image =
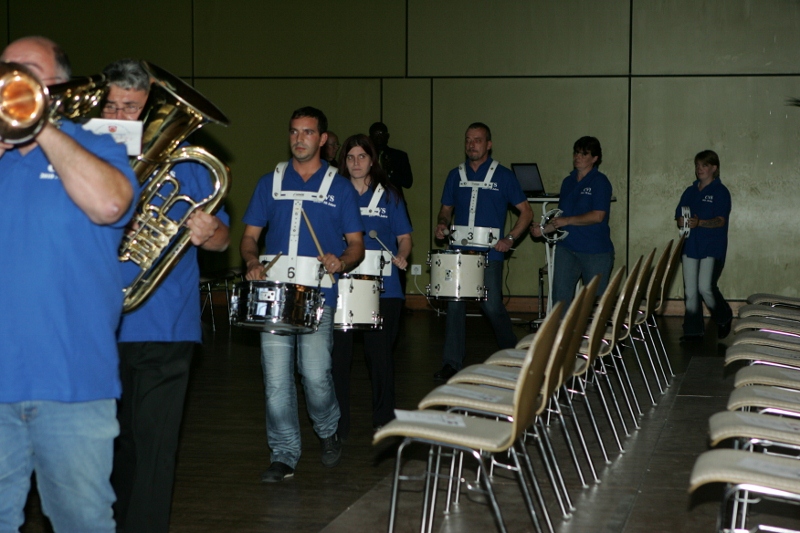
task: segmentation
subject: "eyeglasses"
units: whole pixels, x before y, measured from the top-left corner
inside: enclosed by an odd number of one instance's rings
[[[103,106],[102,113],[108,115],[114,115],[121,111],[124,114],[131,115],[136,113],[140,111],[145,106],[140,106],[133,104],[126,104],[122,106],[117,106],[113,104],[108,103]]]

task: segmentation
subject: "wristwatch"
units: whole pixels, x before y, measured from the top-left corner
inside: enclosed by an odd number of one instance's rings
[[[512,242],[516,239],[510,234],[509,234],[504,237],[512,241]]]

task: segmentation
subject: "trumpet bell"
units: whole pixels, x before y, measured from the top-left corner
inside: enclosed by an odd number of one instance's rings
[[[48,116],[49,93],[47,87],[42,84],[31,71],[22,65],[14,63],[0,63],[0,141],[11,144],[21,144],[29,141],[34,138],[43,127]]]

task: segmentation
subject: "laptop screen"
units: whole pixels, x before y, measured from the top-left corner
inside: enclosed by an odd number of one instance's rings
[[[524,193],[528,196],[543,196],[545,192],[538,166],[536,163],[520,163],[516,164],[512,164],[512,170],[519,182]]]

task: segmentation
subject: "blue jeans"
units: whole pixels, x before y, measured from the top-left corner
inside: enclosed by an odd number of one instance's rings
[[[110,481],[112,468],[114,439],[119,431],[116,415],[116,399],[69,403],[46,401],[32,401],[0,404],[0,532],[17,532],[24,522],[24,508],[30,487],[31,473],[35,470],[42,509],[57,532],[115,532],[112,505],[116,499]]]
[[[511,320],[503,303],[502,282],[503,260],[499,261],[489,261],[485,273],[484,282],[488,293],[487,300],[480,302],[480,307],[490,322],[500,349],[513,348],[518,341],[512,330]],[[458,370],[462,368],[466,350],[465,344],[466,330],[466,303],[462,301],[450,301],[447,307],[446,328],[443,360],[443,364],[448,364]]]
[[[294,375],[295,367],[295,349],[297,350],[296,367],[302,378],[308,413],[312,421],[314,430],[320,438],[327,438],[336,432],[340,413],[334,390],[331,372],[331,362],[333,311],[331,307],[324,305],[324,312],[317,332],[300,335],[280,336],[268,333],[261,333],[262,363],[266,401],[268,445],[271,449],[271,462],[279,461],[295,468],[301,454],[301,437],[298,414],[297,394]]]
[[[709,309],[712,318],[717,325],[727,324],[732,318],[733,314],[731,309],[718,288],[717,283],[724,267],[724,260],[717,260],[711,256],[701,259],[692,259],[683,254],[682,259],[685,296],[685,313],[683,327],[684,335],[695,336],[700,336],[704,335],[705,328],[701,298]]]
[[[563,313],[567,310],[573,298],[578,280],[582,279],[584,284],[588,284],[598,273],[601,277],[597,292],[600,296],[607,287],[614,262],[614,252],[594,254],[575,252],[561,245],[557,245],[555,253],[554,272],[550,273],[553,277],[553,292],[551,296],[553,305],[559,302],[564,302]]]

